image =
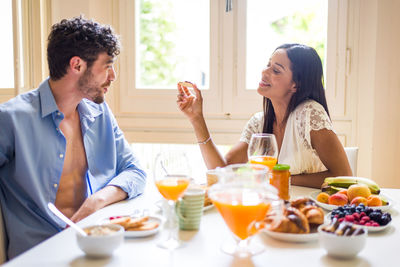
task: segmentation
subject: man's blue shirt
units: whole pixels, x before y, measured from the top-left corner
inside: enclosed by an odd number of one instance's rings
[[[8,254],[10,258],[15,256],[62,230],[66,225],[51,213],[46,206],[49,201],[54,204],[63,167],[66,150],[66,140],[59,127],[64,116],[58,109],[47,79],[35,90],[20,95],[5,103],[0,105],[0,200],[7,234],[9,239]],[[111,111],[106,103],[96,104],[84,98],[78,105],[83,140],[88,166],[86,177],[87,186],[89,195],[109,185],[117,186],[128,193],[128,197],[132,198],[143,192],[145,184],[146,177],[117,123]]]

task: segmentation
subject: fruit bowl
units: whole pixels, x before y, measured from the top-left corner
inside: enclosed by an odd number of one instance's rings
[[[390,227],[391,223],[390,221],[388,224],[381,226],[364,226],[368,231],[370,233],[380,232]],[[331,212],[327,213],[325,219],[328,224],[331,220]]]
[[[368,230],[365,229],[363,233],[359,235],[344,236],[344,235],[340,236],[333,233],[326,232],[321,229],[327,225],[325,224],[318,227],[319,239],[320,245],[327,251],[328,255],[333,257],[342,258],[346,259],[355,257],[365,246],[366,243]],[[359,225],[354,227],[360,227]]]
[[[322,190],[318,190],[310,193],[310,198],[314,200],[316,203],[318,205],[324,209],[328,210],[332,210],[340,206],[328,204],[317,201],[317,197],[321,191]],[[376,209],[381,209],[382,211],[386,211],[392,208],[394,204],[395,204],[393,200],[384,194],[381,193],[380,196],[384,197],[388,202],[388,205],[372,207],[369,208]]]

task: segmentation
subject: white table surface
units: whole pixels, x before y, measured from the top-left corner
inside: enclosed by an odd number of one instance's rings
[[[19,266],[89,266],[209,266],[336,266],[358,266],[362,267],[377,266],[400,266],[400,230],[399,205],[397,204],[391,209],[392,219],[391,226],[382,232],[374,233],[368,236],[366,247],[357,257],[351,260],[340,260],[327,256],[325,250],[320,247],[318,241],[307,243],[289,243],[275,240],[261,233],[254,238],[265,245],[266,249],[264,253],[248,258],[237,258],[223,253],[220,249],[222,242],[230,237],[230,233],[222,218],[214,208],[207,211],[203,215],[199,231],[180,231],[180,238],[186,242],[184,246],[172,252],[160,248],[155,245],[162,235],[162,232],[150,237],[126,239],[123,245],[117,249],[112,257],[103,259],[96,259],[88,258],[78,247],[74,230],[69,228],[52,237],[5,264],[6,267]],[[102,219],[114,215],[128,214],[135,209],[147,208],[155,211],[156,207],[154,204],[161,196],[154,191],[154,187],[148,185],[146,193],[135,199],[114,204],[98,211],[78,224],[84,226],[96,223]],[[314,189],[299,187],[292,187],[291,192],[292,197],[309,195]],[[383,189],[382,192],[394,199],[396,203],[400,203],[400,189]]]

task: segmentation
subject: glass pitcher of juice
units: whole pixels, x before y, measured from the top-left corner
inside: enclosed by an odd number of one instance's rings
[[[267,213],[271,211],[276,215],[274,220],[270,222],[274,224],[279,222],[282,212],[283,202],[278,196],[277,190],[267,182],[266,178],[269,171],[268,167],[252,164],[235,164],[219,169],[218,174],[219,178],[218,183],[212,186],[209,191],[209,196],[230,230],[233,234],[236,243],[234,246],[230,245],[222,246],[222,250],[227,253],[238,256],[247,256],[256,254],[264,250],[264,247],[253,242],[249,242],[250,238],[256,234],[268,224],[264,219]]]

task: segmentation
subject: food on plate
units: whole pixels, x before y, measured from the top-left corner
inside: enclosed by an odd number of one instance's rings
[[[354,184],[349,187],[347,193],[350,202],[351,201],[357,197],[361,197],[368,198],[371,194],[369,187],[364,184]]]
[[[361,203],[368,206],[384,206],[389,204],[383,196],[379,195],[380,191],[380,187],[373,181],[369,179],[357,177],[346,177],[331,177],[325,178],[324,182],[321,187],[321,192],[317,196],[317,201],[326,204],[341,206],[348,204],[353,204],[357,205]],[[348,199],[347,202],[339,195],[344,195]],[[327,203],[326,201],[326,197],[325,193],[329,195]]]
[[[146,231],[154,229],[158,227],[159,225],[159,223],[154,221],[152,222],[148,222],[144,223],[140,226],[135,228],[128,228],[127,231]]]
[[[300,210],[306,217],[310,225],[314,224],[317,225],[323,224],[324,220],[324,214],[321,208],[318,207],[313,205],[308,205],[306,206]]]
[[[380,193],[380,189],[379,185],[375,182],[369,179],[360,177],[355,177],[339,176],[337,177],[329,177],[325,178],[324,182],[321,187],[322,191],[326,192],[331,195],[331,194],[339,192],[340,190],[349,188],[352,185],[359,184],[363,184],[367,186],[372,194],[378,194]]]
[[[138,231],[151,230],[156,228],[159,226],[159,222],[149,221],[149,216],[145,216],[136,218],[133,218],[129,216],[124,216],[118,217],[120,216],[116,217],[110,217],[110,223],[113,224],[117,224],[123,226],[126,231]]]
[[[212,202],[208,195],[208,192],[206,191],[204,203],[204,207],[206,207],[212,205]]]
[[[324,220],[324,214],[321,208],[317,206],[314,201],[306,197],[302,197],[293,201],[285,208],[282,220],[274,227],[268,229],[275,232],[290,233],[296,233],[301,234],[310,233],[310,229],[316,226],[323,224]],[[265,220],[269,222],[274,219],[275,213],[268,213]]]
[[[329,204],[334,205],[342,206],[346,204],[348,204],[348,197],[345,195],[341,193],[335,193],[329,197],[328,202]]]
[[[324,225],[321,229],[322,231],[338,235],[339,236],[354,236],[359,235],[364,233],[364,229],[360,227],[356,227],[353,223],[344,221],[340,222],[338,219],[334,218],[329,225],[325,226]]]
[[[328,203],[330,195],[325,192],[320,192],[322,193],[319,193],[316,199],[318,201],[322,203],[328,204],[329,202]]]
[[[383,204],[383,203],[380,197],[375,195],[372,195],[367,198],[367,205],[370,206],[382,206]]]
[[[193,87],[193,84],[189,81],[183,81],[185,82],[180,82],[178,83],[182,86],[189,87]]]
[[[358,196],[354,198],[353,199],[350,203],[352,206],[353,204],[357,206],[362,203],[363,204],[367,206],[368,204],[368,203],[366,198],[361,196]]]
[[[355,224],[363,225],[368,226],[383,226],[388,224],[392,219],[390,213],[386,212],[384,213],[380,210],[375,210],[371,208],[367,207],[363,204],[359,204],[358,206],[354,205],[347,205],[333,209],[331,213],[331,217],[332,221],[335,217],[340,222],[344,221],[351,222]]]
[[[270,228],[269,230],[276,232],[289,233],[309,233],[310,231],[309,225],[307,219],[303,213],[301,213],[298,209],[291,207],[287,207],[284,212],[283,217],[279,224],[275,227]],[[274,215],[270,214],[268,215],[267,213],[266,221],[269,222],[273,220]]]
[[[118,231],[118,229],[111,228],[106,226],[102,226],[98,225],[99,226],[88,227],[84,229],[87,235],[92,236],[103,236],[112,234]]]

